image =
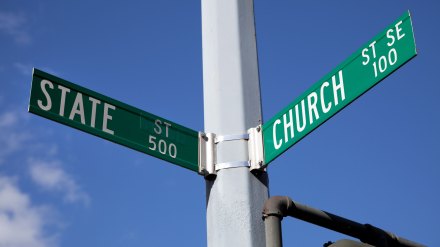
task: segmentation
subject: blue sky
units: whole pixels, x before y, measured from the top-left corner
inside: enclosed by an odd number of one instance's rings
[[[0,246],[16,247],[97,246],[206,246],[205,213],[205,184],[203,178],[190,171],[34,115],[27,113],[32,69],[36,67],[80,85],[196,130],[203,130],[203,94],[200,1],[109,1],[1,0],[0,6]],[[269,173],[271,195],[287,195],[300,202],[363,223],[369,223],[430,246],[440,246],[440,215],[438,211],[440,180],[440,82],[438,78],[440,37],[438,23],[440,4],[436,1],[310,1],[305,2],[255,0],[255,9],[263,115],[266,121],[409,9],[412,16],[418,56],[383,81],[270,164]],[[284,246],[320,246],[327,241],[340,239],[345,236],[287,217],[283,222]]]

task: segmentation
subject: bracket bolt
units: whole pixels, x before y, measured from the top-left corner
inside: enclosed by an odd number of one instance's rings
[[[206,141],[210,140],[209,139],[204,132],[202,135],[201,133],[201,138]]]

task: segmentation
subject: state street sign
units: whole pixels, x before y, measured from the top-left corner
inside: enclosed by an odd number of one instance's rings
[[[299,97],[263,125],[263,130],[265,165],[269,163],[345,107],[408,61],[416,55],[415,43],[409,10],[382,32],[316,83]]]
[[[153,156],[189,169],[198,172],[198,132],[195,131],[113,99],[49,74],[34,68],[29,108],[30,112],[80,130]]]

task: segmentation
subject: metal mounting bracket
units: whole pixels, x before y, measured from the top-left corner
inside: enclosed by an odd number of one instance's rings
[[[215,165],[216,171],[223,169],[235,168],[240,167],[248,167],[250,166],[249,161],[232,161],[234,162],[229,162],[219,163]]]
[[[254,128],[250,128],[246,134],[226,135],[218,136],[213,133],[207,133],[199,132],[199,155],[198,159],[199,167],[199,174],[204,176],[206,178],[216,176],[218,170],[240,167],[249,167],[251,171],[254,170],[265,170],[262,130],[261,124]],[[217,165],[217,144],[222,142],[231,141],[236,141],[239,140],[244,140],[248,141],[248,149],[249,161],[235,161],[219,163]]]
[[[219,135],[215,137],[215,142],[216,144],[222,142],[229,141],[244,140],[248,140],[249,138],[249,134],[247,133],[245,134],[227,135],[223,135],[221,136]]]
[[[264,146],[263,142],[262,125],[258,125],[258,126],[254,128],[250,128],[248,131],[249,135],[248,147],[250,162],[250,170],[264,170],[266,166],[264,162]]]
[[[217,136],[213,133],[207,133],[199,132],[199,148],[198,152],[199,156],[198,160],[199,166],[199,174],[205,176],[203,177],[208,178],[210,176],[215,176],[216,174],[215,165],[216,161],[216,157],[215,136]]]
[[[215,144],[217,145],[218,143],[232,141],[240,141],[242,140],[247,141],[249,140],[249,136],[248,132],[243,134],[223,135],[217,135],[215,139]],[[231,161],[219,163],[215,164],[215,170],[218,171],[223,169],[227,169],[241,167],[250,167],[250,164],[248,160],[244,161]]]

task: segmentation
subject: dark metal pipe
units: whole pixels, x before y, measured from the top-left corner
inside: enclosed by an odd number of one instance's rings
[[[273,215],[272,216],[268,216],[264,219],[266,231],[265,229],[266,243],[266,247],[282,247],[282,239],[281,220],[283,219],[277,216]]]
[[[271,217],[275,216],[281,219],[286,216],[290,216],[323,227],[357,238],[363,242],[378,247],[423,247],[425,246],[400,237],[368,224],[361,224],[330,213],[309,207],[293,201],[288,196],[275,196],[268,199],[265,204],[263,211],[263,218]],[[269,229],[265,230],[271,230],[269,224]]]

